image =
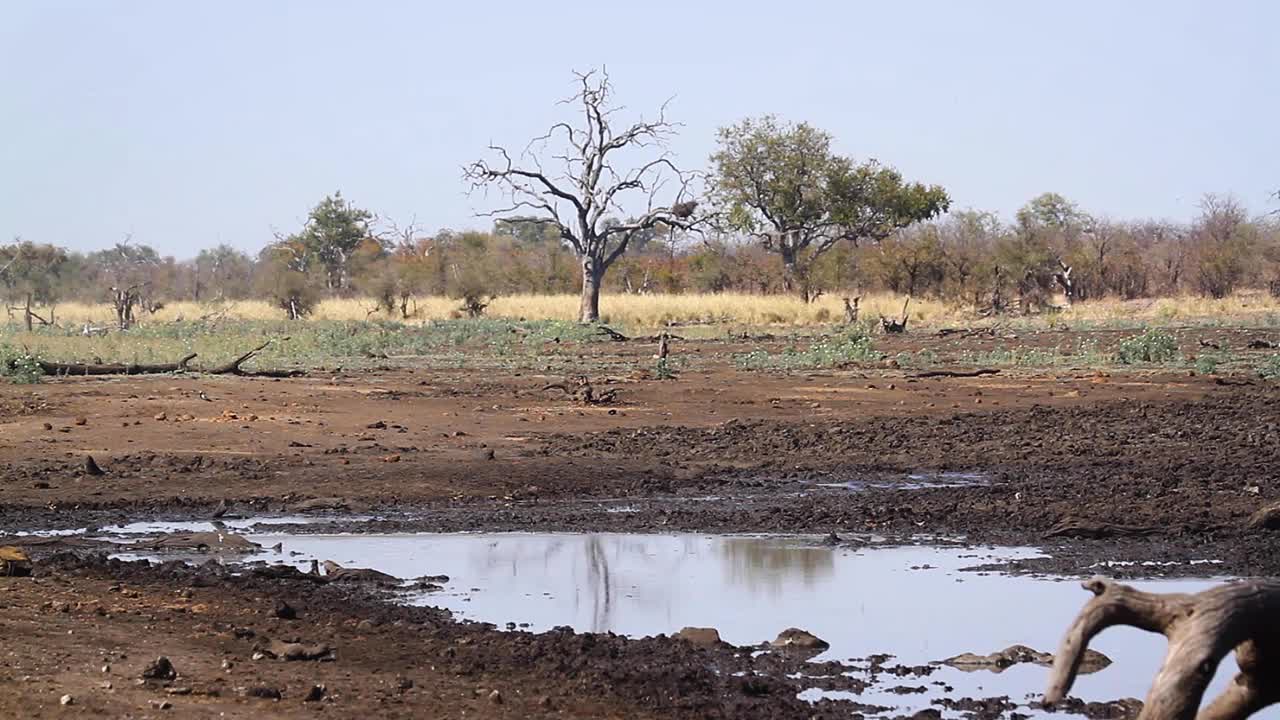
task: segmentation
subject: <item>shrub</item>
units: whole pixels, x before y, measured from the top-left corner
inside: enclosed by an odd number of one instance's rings
[[[1269,357],[1259,364],[1258,369],[1259,375],[1263,378],[1270,381],[1280,381],[1280,354],[1276,354]]]
[[[1115,361],[1121,364],[1156,363],[1165,363],[1177,360],[1179,356],[1177,342],[1171,334],[1160,330],[1150,330],[1142,334],[1125,339],[1119,345],[1115,354]]]
[[[7,345],[0,345],[0,376],[8,378],[11,382],[19,384],[34,384],[39,382],[43,372],[35,356],[24,350],[18,350]]]
[[[874,349],[872,338],[859,327],[841,335],[820,339],[803,352],[793,347],[778,353],[771,353],[761,350],[738,356],[735,361],[744,369],[795,369],[840,367],[852,364],[883,360],[883,354]]]

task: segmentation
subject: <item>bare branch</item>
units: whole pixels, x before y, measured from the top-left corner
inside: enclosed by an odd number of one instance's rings
[[[1146,593],[1099,577],[1082,584],[1096,596],[1087,603],[1068,631],[1055,658],[1045,702],[1050,705],[1061,701],[1074,683],[1083,655],[1093,637],[1111,626],[1128,625],[1167,636],[1170,648],[1149,692],[1138,720],[1241,720],[1260,709],[1280,701],[1280,629],[1276,629],[1275,618],[1280,615],[1280,580],[1257,580],[1227,584],[1194,595]],[[1203,695],[1221,660],[1234,649],[1241,669],[1228,689],[1203,710],[1199,710]]]

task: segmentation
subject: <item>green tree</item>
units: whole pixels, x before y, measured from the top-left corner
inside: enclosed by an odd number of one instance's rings
[[[59,280],[67,265],[68,257],[64,249],[49,244],[38,244],[16,238],[12,245],[0,247],[0,286],[4,290],[6,302],[19,303],[22,309],[25,328],[31,332],[34,318],[46,324],[54,322],[52,318],[40,318],[33,310],[34,304],[51,304],[58,299]]]
[[[288,239],[298,242],[304,250],[302,272],[309,272],[313,263],[318,265],[324,272],[325,286],[332,291],[349,288],[352,274],[350,265],[353,255],[362,242],[371,239],[370,224],[374,217],[370,212],[359,208],[343,198],[340,191],[325,198],[312,209],[302,230]]]
[[[194,261],[194,285],[191,292],[196,301],[204,300],[211,293],[214,300],[246,298],[251,291],[250,282],[253,272],[253,260],[246,254],[225,244],[221,244],[214,248],[201,250]]]
[[[860,163],[833,153],[831,135],[807,124],[781,124],[774,116],[765,116],[720,129],[718,150],[711,158],[714,168],[711,193],[721,207],[727,229],[748,234],[760,240],[764,248],[781,256],[785,274],[784,286],[809,302],[820,288],[811,287],[809,274],[814,261],[841,242],[880,241],[900,229],[945,212],[951,201],[942,187],[905,182],[900,173],[873,160]]]

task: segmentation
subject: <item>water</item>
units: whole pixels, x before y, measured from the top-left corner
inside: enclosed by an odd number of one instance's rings
[[[532,632],[566,624],[578,630],[640,636],[672,633],[685,626],[714,626],[728,643],[750,646],[769,640],[786,627],[802,627],[829,642],[832,650],[817,659],[848,659],[889,652],[906,665],[920,665],[968,652],[986,654],[1019,643],[1052,653],[1071,619],[1090,596],[1074,581],[965,572],[962,568],[1004,559],[1035,557],[1039,551],[1027,548],[898,547],[857,550],[817,546],[812,539],[748,536],[498,533],[494,534],[312,535],[257,534],[249,537],[265,546],[283,543],[282,559],[304,567],[313,558],[380,570],[402,578],[444,574],[451,578],[442,592],[410,595],[407,602],[449,608],[462,618],[498,624],[525,623]],[[950,697],[1006,695],[1024,704],[1044,690],[1048,669],[1022,664],[999,674],[942,669],[928,677],[891,678],[858,699],[914,712],[937,696],[939,680],[953,687]],[[1092,646],[1113,659],[1112,667],[1079,679],[1072,694],[1090,701],[1144,696],[1166,650],[1163,637],[1119,627],[1101,635]],[[1211,580],[1133,582],[1140,588],[1162,592],[1194,592],[1216,584]],[[884,691],[898,685],[929,687],[930,694],[901,696]],[[1228,659],[1214,686],[1221,686],[1233,664]]]

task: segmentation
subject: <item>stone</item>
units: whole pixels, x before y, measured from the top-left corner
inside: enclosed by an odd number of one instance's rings
[[[281,619],[290,620],[295,620],[298,616],[296,609],[291,606],[286,602],[281,600],[276,602],[273,612],[274,616]]]
[[[488,698],[492,703],[497,704],[502,704],[504,701],[502,694],[499,690],[495,689],[489,693]]]
[[[794,649],[820,651],[824,651],[830,648],[829,643],[806,631],[796,628],[789,628],[782,631],[771,644],[772,647],[782,649]]]
[[[326,686],[322,684],[315,684],[311,688],[303,699],[304,702],[318,702],[324,699],[326,695]]]
[[[177,674],[176,670],[167,656],[159,656],[144,669],[141,675],[142,679],[147,680],[171,680],[176,679]]]
[[[723,643],[717,629],[706,627],[685,627],[672,636],[675,639],[682,640],[691,644],[699,646],[715,646]]]
[[[61,705],[66,706],[72,705],[76,702],[73,696],[69,694],[65,694],[61,696],[59,701]]]

